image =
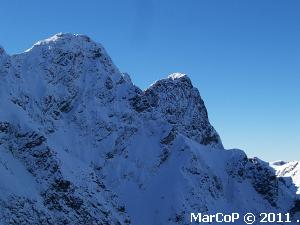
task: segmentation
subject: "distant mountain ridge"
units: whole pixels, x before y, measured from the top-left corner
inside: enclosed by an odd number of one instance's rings
[[[240,149],[225,150],[218,134],[209,121],[207,110],[198,90],[194,86],[186,74],[176,73],[156,82],[144,91],[134,85],[128,74],[120,72],[101,44],[95,42],[85,35],[77,35],[66,33],[60,33],[37,43],[23,53],[10,56],[0,46],[0,224],[141,224],[145,225],[174,224],[190,224],[190,212],[212,213],[219,212],[229,213],[233,212],[258,214],[262,212],[291,213],[294,219],[299,218],[300,208],[299,199],[300,173],[299,162],[281,163],[268,163],[255,158],[250,158]]]

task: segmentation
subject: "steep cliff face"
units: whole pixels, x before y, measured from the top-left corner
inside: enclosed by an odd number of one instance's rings
[[[207,111],[198,91],[186,75],[177,73],[156,82],[144,92],[131,82],[129,75],[119,71],[101,45],[82,35],[65,34],[61,33],[35,44],[32,48],[21,54],[9,56],[0,48],[0,224],[189,224],[191,212],[240,212],[291,211],[295,217],[298,212],[299,182],[297,165],[287,172],[282,166],[270,165],[258,159],[250,159],[240,150],[225,150],[217,133],[209,122]]]
[[[153,110],[161,113],[163,118],[173,125],[174,129],[180,133],[204,145],[209,145],[218,148],[223,148],[221,141],[219,136],[212,126],[210,125],[206,108],[198,90],[194,88],[191,81],[187,75],[178,73],[175,73],[170,75],[167,79],[163,79],[158,81],[145,91],[145,95],[147,98],[149,103],[153,108]]]

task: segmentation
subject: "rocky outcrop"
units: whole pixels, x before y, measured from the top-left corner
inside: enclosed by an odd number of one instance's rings
[[[190,79],[186,74],[175,73],[170,75],[167,79],[163,79],[156,82],[149,88],[135,96],[132,100],[132,107],[138,112],[147,112],[158,113],[176,129],[182,134],[200,143],[200,144],[213,146],[217,148],[223,148],[222,143],[218,134],[209,122],[207,110],[201,97],[198,90],[194,88]]]

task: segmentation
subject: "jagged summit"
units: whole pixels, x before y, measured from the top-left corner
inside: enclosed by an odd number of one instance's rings
[[[168,78],[172,79],[173,80],[177,79],[188,78],[189,80],[188,75],[182,73],[176,72],[177,73],[173,73],[168,76]]]
[[[170,83],[176,84],[181,83],[185,83],[189,84],[188,87],[193,87],[192,82],[188,75],[183,73],[182,73],[177,72],[173,73],[167,76],[167,78],[164,78],[157,81],[149,87],[157,85],[157,83],[165,82]]]
[[[203,101],[197,88],[194,87],[190,79],[186,74],[178,73],[173,73],[165,79],[158,80],[145,91],[145,94],[150,104],[163,115],[166,120],[173,124],[176,130],[204,145],[210,145],[219,148],[223,148],[221,140],[218,134],[210,123],[209,120],[207,110]]]
[[[96,42],[91,40],[91,38],[85,35],[68,33],[59,33],[43,40],[41,40],[34,44],[32,48],[31,48],[26,51],[29,51],[34,47],[46,45],[47,46],[51,49],[51,47],[63,47],[74,48],[78,47],[83,48],[92,48],[90,47],[99,48],[103,48],[102,45]]]
[[[102,85],[107,84],[112,85],[122,79],[122,75],[114,64],[102,45],[93,41],[88,36],[66,33],[60,33],[32,45],[34,46],[23,53],[9,57],[10,72],[12,73],[25,83],[35,83],[41,85],[40,89],[47,91],[50,89],[48,83],[53,84],[53,89],[58,89],[54,91],[62,97],[64,89],[65,91],[64,96],[69,94],[74,95],[86,90],[94,93],[100,90]],[[33,86],[28,86],[25,88],[31,93],[35,92],[27,89],[36,88]]]
[[[32,47],[21,53],[12,55],[12,56],[7,55],[3,47],[0,44],[0,60],[4,58],[8,58],[14,65],[13,61],[17,61],[20,62],[26,60],[28,64],[38,61],[40,62],[39,66],[43,64],[43,61],[47,61],[47,65],[53,64],[56,66],[64,66],[66,69],[70,63],[78,67],[82,64],[90,64],[91,69],[95,66],[98,67],[100,66],[105,67],[105,70],[109,70],[113,72],[117,70],[108,54],[101,44],[94,41],[92,39],[85,35],[66,33],[58,33],[46,39],[36,42]],[[98,63],[91,65],[93,61]]]
[[[67,33],[59,33],[44,40],[39,41],[35,44],[29,49],[25,51],[25,53],[18,56],[22,58],[23,55],[26,54],[25,58],[29,58],[28,54],[32,58],[39,58],[40,62],[43,58],[49,63],[67,68],[71,66],[79,67],[83,65],[86,67],[90,67],[90,70],[93,70],[93,66],[97,68],[94,70],[101,70],[99,67],[113,73],[117,72],[117,69],[113,63],[110,57],[102,45],[92,40],[88,36],[84,35],[75,34]]]

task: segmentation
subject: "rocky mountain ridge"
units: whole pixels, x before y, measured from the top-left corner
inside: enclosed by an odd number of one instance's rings
[[[1,177],[0,190],[0,224],[190,224],[190,212],[212,213],[217,212],[291,212],[295,219],[299,214],[299,167],[297,162],[269,164],[256,158],[250,160],[242,150],[225,150],[218,134],[210,123],[205,105],[199,93],[187,75],[176,73],[156,82],[144,91],[135,86],[128,75],[119,71],[103,47],[86,36],[60,33],[37,43],[24,53],[10,56],[0,47],[0,173]]]

